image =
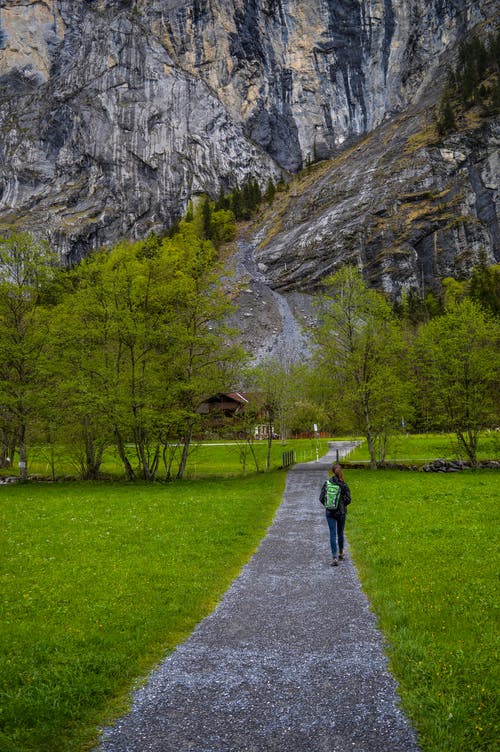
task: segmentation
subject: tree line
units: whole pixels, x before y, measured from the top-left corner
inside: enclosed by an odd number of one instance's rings
[[[270,180],[263,194],[255,177],[213,202],[206,194],[191,202],[183,219],[173,225],[165,237],[153,235],[140,242],[123,241],[110,250],[98,250],[73,269],[62,269],[47,243],[25,232],[9,231],[0,241],[0,325],[2,329],[2,348],[0,354],[0,466],[9,466],[18,453],[21,478],[28,477],[28,444],[42,443],[48,447],[54,475],[53,447],[63,444],[72,447],[82,478],[98,479],[105,448],[115,445],[127,478],[155,479],[161,472],[166,478],[183,476],[193,433],[200,428],[199,406],[202,398],[236,381],[246,354],[235,344],[225,321],[232,308],[231,297],[223,282],[225,272],[218,262],[217,248],[235,238],[237,220],[250,217],[264,200],[269,203],[283,186]],[[134,446],[134,463],[129,458],[129,444]]]
[[[498,399],[500,376],[499,343],[500,265],[489,267],[482,263],[469,281],[445,280],[443,288],[444,299],[432,316],[425,308],[425,316],[415,319],[406,297],[395,314],[383,293],[368,288],[361,274],[354,267],[344,267],[327,281],[326,291],[317,299],[319,324],[311,331],[317,348],[310,380],[312,397],[322,405],[327,422],[335,425],[337,432],[357,430],[366,437],[372,468],[384,462],[389,438],[396,433],[408,430],[454,432],[460,453],[473,464],[477,464],[477,444],[480,431],[500,426],[500,405]]]
[[[98,479],[105,449],[114,445],[127,479],[183,478],[192,438],[212,429],[199,409],[206,397],[236,389],[259,393],[258,413],[252,410],[222,427],[223,435],[239,438],[243,464],[251,454],[255,421],[268,423],[268,468],[272,436],[310,430],[314,422],[333,435],[347,432],[365,435],[373,468],[384,461],[389,438],[400,430],[453,430],[462,453],[475,463],[479,431],[498,426],[500,267],[480,263],[468,281],[445,280],[442,298],[418,300],[411,290],[395,308],[383,293],[369,288],[357,268],[344,267],[326,281],[316,297],[317,324],[308,331],[311,349],[308,360],[287,351],[250,369],[248,357],[225,322],[233,309],[232,294],[213,239],[207,237],[207,215],[203,200],[169,235],[136,242],[123,241],[109,250],[97,250],[73,269],[61,269],[48,245],[27,233],[10,232],[0,240],[0,464],[7,465],[18,455],[21,478],[28,478],[29,446],[43,443],[50,455],[61,444],[71,449],[83,479]],[[211,203],[209,220],[229,227],[233,219]]]
[[[173,237],[153,238],[140,242],[122,242],[109,251],[97,251],[72,270],[61,270],[48,246],[26,233],[12,233],[0,243],[0,322],[2,330],[0,361],[0,439],[4,463],[18,451],[21,477],[27,475],[28,445],[39,441],[51,446],[61,443],[74,448],[83,478],[97,479],[105,447],[115,445],[128,478],[155,479],[162,462],[165,476],[170,477],[173,455],[182,443],[177,475],[182,478],[199,405],[206,393],[222,389],[235,380],[235,370],[244,355],[233,342],[224,322],[231,305],[212,243],[198,236],[192,223],[183,223]],[[126,445],[134,444],[134,463],[130,460]]]

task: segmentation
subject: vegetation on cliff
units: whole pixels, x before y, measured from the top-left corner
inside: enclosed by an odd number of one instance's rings
[[[437,125],[439,134],[443,136],[456,130],[459,126],[459,122],[472,107],[478,107],[483,117],[498,115],[500,108],[500,30],[494,35],[490,35],[484,40],[477,35],[461,45],[456,66],[449,70],[447,83],[443,92],[437,116]]]

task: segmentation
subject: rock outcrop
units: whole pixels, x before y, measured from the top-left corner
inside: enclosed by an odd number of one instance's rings
[[[465,278],[482,258],[488,263],[500,262],[500,250],[498,177],[500,173],[500,124],[494,118],[482,121],[446,138],[437,137],[433,113],[435,101],[425,98],[401,115],[375,130],[361,142],[344,152],[335,160],[314,167],[283,196],[266,219],[268,230],[256,250],[256,261],[268,284],[275,290],[312,292],[319,287],[324,278],[346,263],[358,265],[372,285],[384,290],[394,299],[400,298],[403,291],[415,287],[422,295],[443,277]]]
[[[256,175],[263,185],[285,172],[293,172],[312,159],[325,159],[414,105],[442,65],[442,56],[470,29],[495,17],[493,0],[321,0],[190,0],[4,0],[0,9],[0,227],[13,224],[43,234],[71,262],[98,246],[124,236],[139,237],[165,228],[184,210],[191,195],[204,191],[214,196]],[[479,160],[497,136],[493,130],[484,135],[488,143],[464,149],[461,144],[439,155],[444,192],[452,172],[467,172],[474,191],[462,199],[468,207],[473,200],[484,223],[492,211],[492,198],[485,168]],[[316,263],[318,242],[303,246],[285,222],[287,235],[269,245],[264,259],[271,284],[287,290],[296,285],[297,274],[289,269]],[[374,180],[364,182],[362,196],[373,218],[363,232],[347,203],[336,208],[343,225],[355,227],[352,253],[367,254],[367,263],[377,256],[377,241],[370,241],[378,222],[368,191]],[[427,191],[437,151],[426,161],[421,154],[406,171],[408,206],[415,207],[415,193]],[[424,259],[431,258],[443,235],[423,234],[416,252]],[[393,261],[414,269],[411,237],[405,247],[398,243]],[[454,231],[469,248],[469,237],[458,224]],[[472,245],[486,244],[485,233],[480,229]],[[313,272],[316,278],[329,267],[322,261]],[[286,275],[279,271],[280,254],[286,259]],[[377,169],[386,170],[381,152]],[[323,222],[334,220],[324,212]],[[334,222],[330,234],[339,232]]]

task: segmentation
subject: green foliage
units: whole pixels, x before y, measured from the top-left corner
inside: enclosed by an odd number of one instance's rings
[[[477,266],[473,270],[469,285],[469,292],[471,299],[480,305],[487,311],[498,317],[500,314],[500,263],[489,267],[484,260]]]
[[[232,364],[239,361],[240,350],[226,344],[227,334],[223,321],[231,306],[219,283],[220,271],[215,261],[215,250],[212,243],[196,234],[196,212],[193,221],[181,223],[176,234],[156,244],[122,242],[108,253],[95,253],[74,270],[74,286],[59,306],[55,341],[58,357],[53,366],[67,377],[59,381],[59,399],[70,419],[65,431],[80,452],[83,477],[97,478],[105,446],[116,443],[129,479],[135,472],[124,450],[125,441],[134,441],[140,477],[149,480],[157,477],[165,445],[183,438],[186,454],[194,426],[200,420],[196,410],[205,395],[224,385]],[[163,469],[169,475],[169,465]]]
[[[448,309],[456,305],[465,300],[468,294],[468,283],[465,281],[460,281],[450,277],[448,277],[442,280],[442,284],[444,303],[444,307]]]
[[[272,204],[274,200],[276,193],[276,187],[271,179],[269,179],[264,196],[265,199],[268,204]]]
[[[277,473],[243,479],[160,484],[47,484],[11,487],[1,501],[0,528],[4,536],[0,550],[0,576],[3,611],[0,627],[0,748],[12,752],[62,752],[89,748],[96,739],[98,726],[123,712],[131,688],[211,610],[258,545],[280,502],[286,475]],[[199,504],[199,498],[210,499],[208,504]]]
[[[268,450],[266,462],[267,471],[271,466],[271,447],[274,435],[278,433],[282,441],[286,440],[289,428],[291,424],[296,405],[299,399],[301,383],[300,367],[294,359],[292,354],[283,352],[280,357],[266,358],[247,375],[251,387],[258,395],[258,413],[255,417],[254,423],[265,423],[267,432],[267,440]]]
[[[368,288],[359,272],[352,267],[344,267],[327,281],[328,288],[326,293],[318,298],[319,324],[312,333],[318,349],[315,355],[317,378],[323,388],[323,404],[329,404],[332,417],[336,420],[337,430],[347,424],[356,431],[361,431],[366,438],[373,468],[384,459],[388,437],[400,424],[402,415],[410,416],[412,412],[408,354],[410,350],[402,328],[392,315],[390,307],[382,294]]]
[[[231,193],[224,195],[222,192],[215,204],[215,210],[230,210],[236,220],[248,219],[255,213],[262,201],[263,197],[259,183],[256,178],[249,178],[243,185],[235,188]],[[270,204],[274,198],[276,189],[272,180],[270,178],[264,195],[265,200]]]
[[[481,39],[475,37],[462,45],[459,54],[459,59],[456,71],[456,81],[457,89],[461,94],[463,104],[467,105],[478,100],[480,93],[479,89],[481,83],[485,77],[489,67],[495,64],[491,54],[492,48],[492,43],[487,47]]]
[[[348,538],[363,584],[386,636],[392,670],[397,678],[404,708],[415,726],[423,752],[494,752],[498,742],[498,667],[494,659],[498,646],[497,599],[497,558],[495,531],[499,522],[497,498],[498,477],[496,473],[484,471],[447,475],[389,471],[374,474],[364,471],[348,471],[347,478],[355,502],[349,507]]]
[[[421,403],[432,417],[433,427],[454,431],[458,441],[470,461],[475,463],[477,458],[477,442],[479,433],[483,428],[497,426],[500,419],[498,400],[498,375],[500,371],[500,326],[498,320],[491,318],[474,302],[467,299],[459,302],[452,301],[443,316],[434,319],[420,329],[417,340],[416,355],[417,373],[420,387]]]
[[[403,292],[401,301],[396,301],[393,305],[393,311],[400,320],[409,324],[415,328],[444,313],[445,309],[467,299],[477,302],[486,311],[498,317],[500,313],[500,264],[488,265],[486,254],[481,251],[479,261],[473,268],[469,280],[458,280],[452,277],[447,277],[441,280],[439,288],[435,291],[431,290],[426,292],[424,297],[418,288],[412,287]]]
[[[443,305],[441,301],[432,290],[427,292],[424,297],[417,287],[412,286],[407,290],[403,292],[401,301],[396,301],[393,305],[393,309],[396,316],[402,321],[408,324],[415,329],[421,324],[438,315],[443,312]]]
[[[47,244],[39,241],[28,233],[12,232],[0,239],[0,329],[2,333],[2,344],[0,351],[0,433],[2,444],[2,464],[8,464],[7,456],[12,459],[15,449],[19,447],[21,474],[24,480],[28,475],[27,456],[27,445],[29,434],[38,413],[43,412],[43,402],[40,398],[40,390],[46,382],[46,371],[47,335],[50,324],[49,316],[41,304],[44,289],[49,283],[54,273],[55,259]]]
[[[213,212],[208,198],[200,207],[193,208],[190,221],[180,222],[174,234],[163,238],[153,235],[141,242],[121,242],[108,251],[97,251],[68,273],[56,272],[55,259],[46,245],[25,234],[12,234],[0,243],[0,321],[4,337],[0,360],[0,413],[1,465],[18,450],[27,477],[27,447],[36,442],[54,447],[56,442],[71,447],[82,477],[97,480],[106,448],[115,443],[128,477],[156,478],[163,462],[163,472],[168,478],[172,467],[172,446],[183,440],[183,451],[176,474],[182,477],[193,430],[199,422],[198,407],[203,398],[217,388],[226,388],[243,356],[239,348],[232,346],[224,321],[232,305],[222,285],[215,246],[206,234],[226,239],[234,229],[234,219],[230,211]],[[136,454],[134,463],[125,450],[126,442],[133,442]]]

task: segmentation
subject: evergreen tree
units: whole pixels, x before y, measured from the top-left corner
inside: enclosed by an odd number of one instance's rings
[[[485,257],[483,256],[479,265],[474,268],[472,274],[469,287],[471,299],[496,316],[500,316],[500,264],[487,266]]]
[[[229,196],[225,195],[222,187],[221,186],[218,199],[215,203],[215,208],[214,206],[215,211],[225,210],[229,210],[231,207],[231,201]]]
[[[442,99],[439,112],[438,123],[438,131],[440,135],[446,135],[456,130],[456,122],[454,113],[449,94],[445,93]]]
[[[268,182],[264,196],[265,199],[268,204],[271,204],[274,200],[276,192],[276,188],[271,178],[268,181]]]
[[[237,186],[231,194],[231,207],[236,220],[239,220],[243,218],[245,209],[243,200],[242,191]]]
[[[208,196],[205,196],[202,205],[202,234],[204,238],[208,240],[212,238],[211,221],[212,212],[210,200]]]

